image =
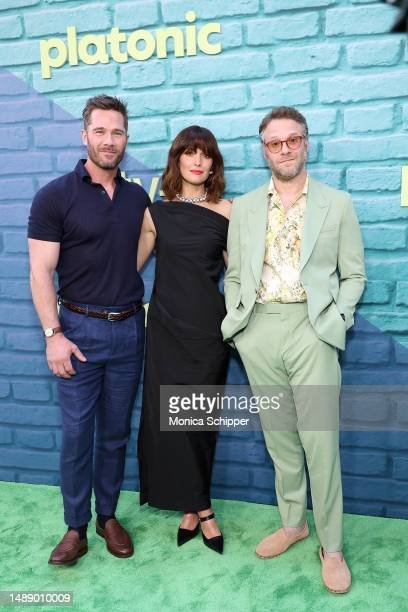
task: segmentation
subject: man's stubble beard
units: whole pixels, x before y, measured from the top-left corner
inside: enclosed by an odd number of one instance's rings
[[[294,168],[286,172],[282,172],[279,167],[279,164],[272,164],[269,159],[269,165],[273,175],[279,180],[283,182],[292,180],[301,174],[301,173],[305,168],[307,160],[307,150],[304,149],[302,157],[298,161]]]
[[[274,176],[278,179],[282,181],[289,181],[299,176],[304,169],[306,164],[306,159],[301,159],[294,168],[285,173],[281,172],[278,165],[274,165],[270,164],[271,170]]]
[[[97,166],[102,169],[110,170],[115,168],[119,165],[123,158],[125,154],[125,148],[120,152],[116,156],[111,162],[104,162],[100,159],[98,151],[92,145],[88,144],[87,149],[89,157],[93,163]]]

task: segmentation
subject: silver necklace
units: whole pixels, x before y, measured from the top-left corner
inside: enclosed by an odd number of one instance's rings
[[[190,203],[194,204],[206,201],[207,197],[207,191],[205,191],[204,195],[200,196],[190,197],[186,197],[176,193],[176,198],[181,201],[186,203]]]

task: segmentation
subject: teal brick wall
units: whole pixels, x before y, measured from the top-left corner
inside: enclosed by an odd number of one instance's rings
[[[408,298],[407,209],[400,206],[401,170],[408,156],[408,57],[406,36],[388,33],[397,9],[375,0],[206,0],[77,1],[73,0],[1,0],[0,11],[0,157],[0,477],[10,480],[57,484],[60,441],[60,423],[54,383],[45,364],[41,334],[30,299],[25,229],[30,202],[37,189],[59,174],[69,171],[83,151],[79,136],[79,117],[88,96],[102,91],[123,96],[128,102],[130,114],[130,142],[125,166],[128,177],[140,176],[146,189],[161,172],[171,139],[182,128],[196,121],[214,131],[226,161],[227,196],[237,195],[254,188],[269,177],[256,135],[260,119],[276,104],[296,105],[307,117],[311,131],[310,171],[315,177],[352,194],[363,230],[369,281],[359,307],[359,315],[342,362],[344,384],[405,383],[408,379]],[[107,34],[114,25],[127,34],[138,28],[186,27],[185,13],[196,10],[198,28],[210,21],[221,22],[222,54],[175,58],[171,51],[167,59],[88,65],[53,69],[51,80],[40,77],[39,40],[55,36],[63,38],[68,26],[76,26],[79,38],[88,33]],[[342,459],[346,507],[349,511],[408,517],[408,450],[406,406],[394,407],[402,431],[342,434]],[[274,503],[272,468],[260,434],[222,434],[218,445],[213,494],[224,497]],[[135,447],[141,396],[138,392],[124,486],[137,487]],[[245,382],[245,376],[239,360],[231,360],[230,381]],[[153,265],[145,273],[147,298],[152,288]]]

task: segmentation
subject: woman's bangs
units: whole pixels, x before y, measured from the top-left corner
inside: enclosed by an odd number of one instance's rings
[[[192,140],[189,140],[187,146],[183,149],[182,153],[195,153],[199,149],[207,156],[214,159],[215,155],[214,147],[212,146],[210,142],[206,140],[198,136]]]

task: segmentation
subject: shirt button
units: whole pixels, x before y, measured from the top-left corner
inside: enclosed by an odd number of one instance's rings
[[[105,194],[105,191],[103,190],[100,192],[103,194]]]

